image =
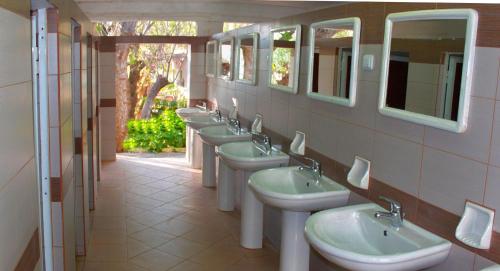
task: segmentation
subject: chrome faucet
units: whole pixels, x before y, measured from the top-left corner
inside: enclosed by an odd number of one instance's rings
[[[203,111],[207,111],[207,106],[206,102],[202,102],[200,106],[199,104],[197,105],[196,106],[196,107],[202,109]]]
[[[219,109],[215,109],[215,113],[217,121],[220,121],[218,122],[222,121],[222,114],[220,110]]]
[[[385,218],[389,220],[390,220],[392,226],[398,228],[402,226],[405,214],[404,213],[401,205],[399,202],[389,198],[382,196],[378,197],[384,201],[389,203],[390,205],[390,211],[388,212],[382,212],[380,211],[375,213],[374,216],[376,218]]]
[[[236,134],[240,134],[241,132],[241,124],[239,120],[237,119],[229,119],[229,122],[228,123],[230,128],[233,128],[235,130]]]
[[[270,155],[272,150],[272,146],[271,139],[270,137],[262,133],[252,133],[252,142],[258,146],[263,146],[264,150],[267,155]]]
[[[299,170],[308,170],[312,172],[314,177],[315,181],[319,181],[322,175],[322,167],[320,162],[311,158],[305,157],[301,157],[304,159],[311,162],[311,164],[310,166],[306,165],[303,165],[299,167]]]

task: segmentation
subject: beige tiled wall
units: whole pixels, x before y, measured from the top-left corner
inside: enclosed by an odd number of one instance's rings
[[[100,131],[101,139],[100,143],[101,155],[103,161],[112,161],[116,159],[115,121],[115,107],[99,107],[100,119],[99,117],[100,125]],[[100,52],[99,53],[98,74],[100,99],[115,99],[115,52]]]
[[[0,66],[0,122],[2,127],[0,131],[0,163],[2,167],[0,171],[0,241],[0,270],[14,270],[35,231],[39,227],[38,198],[38,188],[35,176],[33,132],[32,89],[31,66],[31,39],[29,10],[24,10],[22,16],[0,7],[0,57],[1,61]],[[29,1],[17,1],[22,5],[29,5]]]
[[[263,24],[215,36],[219,38],[225,35],[237,35],[251,31],[260,32],[259,69],[257,86],[251,86],[209,78],[207,89],[208,100],[216,100],[226,111],[231,105],[231,97],[237,97],[241,106],[240,115],[251,120],[257,112],[263,114],[265,126],[290,138],[297,129],[307,132],[307,146],[346,165],[350,165],[355,155],[360,155],[371,160],[373,177],[401,190],[458,215],[462,213],[466,198],[481,203],[489,207],[500,210],[498,195],[500,187],[500,124],[500,95],[497,90],[499,83],[500,48],[477,47],[468,130],[464,134],[458,134],[382,116],[377,111],[382,44],[371,41],[361,43],[360,54],[375,54],[375,68],[372,72],[359,69],[358,97],[355,108],[348,108],[307,98],[305,85],[307,77],[307,45],[302,48],[299,85],[299,93],[295,95],[284,93],[267,87],[268,31],[274,24]],[[476,270],[489,261],[455,245],[448,261],[431,270]],[[310,14],[306,17],[297,16],[282,20],[281,24],[303,23],[302,45],[307,44],[307,24],[320,18],[329,19],[328,12],[319,11],[317,16]],[[496,215],[495,229],[500,231],[500,216]],[[362,21],[362,30],[368,28],[366,21]],[[351,15],[357,15],[356,10],[352,8]],[[369,30],[378,33],[383,31]],[[377,27],[371,24],[370,28]]]

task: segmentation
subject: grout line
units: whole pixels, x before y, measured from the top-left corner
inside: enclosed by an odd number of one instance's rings
[[[493,105],[493,117],[491,123],[491,128],[489,140],[489,144],[487,162],[489,166],[491,163],[491,156],[493,140],[495,125],[496,119],[495,121],[496,107],[496,102],[497,104],[496,100]],[[483,192],[482,203],[484,204],[486,199],[486,195],[489,178],[490,165],[489,167],[488,165],[486,172],[486,177],[484,183]],[[497,86],[496,90],[495,97],[498,95],[499,87],[498,83],[500,79],[500,62],[499,60],[497,75]]]
[[[30,156],[30,158],[23,164],[19,170],[17,170],[15,174],[5,183],[1,186],[0,187],[0,192],[2,192],[14,179],[18,177],[21,173],[27,166],[32,160],[33,162],[35,158],[34,156]]]

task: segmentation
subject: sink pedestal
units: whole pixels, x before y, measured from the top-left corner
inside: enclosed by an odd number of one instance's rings
[[[216,185],[216,174],[215,170],[216,166],[215,147],[216,146],[205,143],[201,143],[203,144],[203,158],[202,163],[203,161],[202,180],[202,185],[205,187],[215,187]],[[198,136],[199,138],[199,135],[195,135]]]
[[[186,135],[187,133],[186,142],[186,154],[189,167],[195,169],[200,169],[202,164],[202,144],[201,140],[199,136],[196,132],[196,130],[188,126],[186,128]]]
[[[235,204],[235,191],[236,171],[227,166],[225,163],[219,160],[219,181],[217,187],[217,193],[218,209],[222,211],[233,211]]]
[[[309,271],[309,256],[310,250],[309,245],[305,239],[304,230],[306,220],[310,217],[310,212],[298,212],[282,210],[282,223],[280,259],[280,271]]]
[[[245,174],[247,179],[241,185],[241,198],[242,196],[241,205],[241,228],[240,245],[245,248],[252,249],[258,249],[262,248],[263,234],[263,204],[255,196],[253,192],[249,189],[248,184],[248,177],[252,174]]]

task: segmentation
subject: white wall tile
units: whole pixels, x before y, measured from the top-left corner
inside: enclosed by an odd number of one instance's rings
[[[489,163],[493,165],[498,166],[500,167],[500,101],[496,101],[495,106],[495,113],[493,125],[492,138],[490,153],[490,158]]]
[[[494,228],[496,231],[500,231],[500,215],[498,215],[498,212],[500,212],[500,199],[499,195],[500,187],[500,168],[492,166],[489,166],[488,169],[484,202],[485,205],[493,209],[497,210],[497,215],[495,215]]]
[[[425,147],[422,166],[422,175],[420,196],[424,200],[456,214],[461,215],[463,210],[466,199],[478,202],[482,202],[484,188],[484,184],[486,177],[486,165],[451,154]]]
[[[419,177],[420,167],[422,156],[422,146],[411,142],[386,135],[384,134],[378,133],[375,135],[372,165],[373,173],[373,177],[401,190],[412,195],[418,195]]]
[[[355,156],[360,156],[371,161],[373,157],[373,149],[375,132],[373,130],[347,123],[339,122],[339,124],[333,132],[337,134],[337,152],[333,154],[336,160],[347,166],[351,166]]]
[[[31,80],[31,30],[30,20],[2,8],[0,11],[0,25],[2,25],[2,35],[0,35],[0,58],[5,65],[0,65],[0,87],[17,83],[29,81]]]
[[[496,94],[498,84],[497,79],[499,71],[500,60],[500,48],[476,47],[475,60],[474,70],[472,80],[471,94],[474,96],[481,97],[490,98],[494,99]]]
[[[426,128],[424,143],[427,145],[469,158],[483,162],[487,162],[488,160],[490,141],[490,133],[492,128],[492,124],[494,104],[493,100],[472,97],[471,101],[468,124],[467,130],[463,133],[459,134],[456,133],[434,128]]]
[[[17,173],[34,155],[33,130],[33,120],[32,105],[31,82],[23,83],[0,88],[0,120],[3,126],[0,130],[0,142],[4,142],[0,146],[0,163],[2,166],[0,173],[0,188],[12,179]]]

